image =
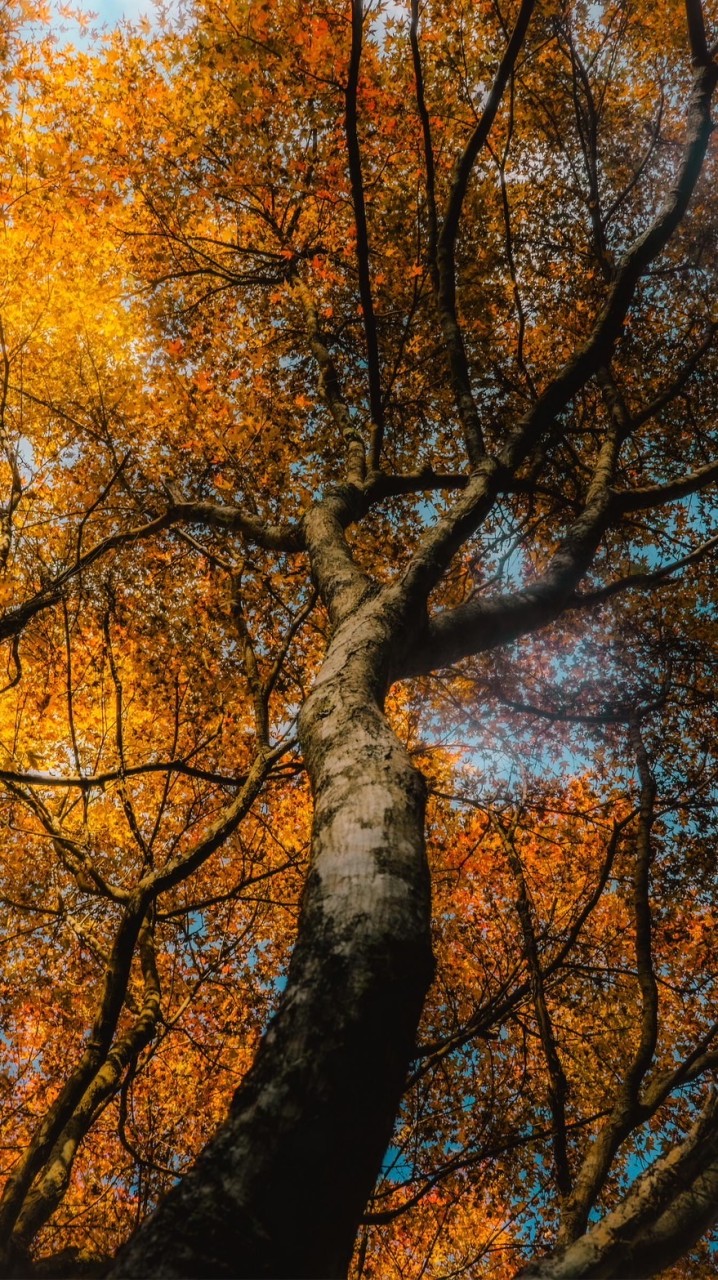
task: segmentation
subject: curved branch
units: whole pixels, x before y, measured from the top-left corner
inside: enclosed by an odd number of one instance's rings
[[[649,590],[669,583],[673,575],[682,569],[700,562],[718,545],[718,535],[715,535],[684,556],[663,566],[656,570],[628,575],[594,590],[574,594],[567,605],[570,609],[592,608],[627,590]]]
[[[627,491],[614,493],[614,503],[620,513],[625,514],[638,511],[654,509],[668,503],[704,490],[718,481],[718,461],[713,461],[694,471],[664,484],[647,486]]]
[[[241,534],[250,542],[265,549],[288,552],[304,550],[304,541],[300,525],[279,526],[265,523],[234,506],[207,501],[191,501],[177,500],[173,494],[173,504],[166,511],[143,524],[108,535],[88,551],[77,557],[73,563],[58,573],[31,598],[15,608],[7,610],[0,620],[0,641],[18,635],[33,617],[58,603],[67,584],[82,572],[111,551],[161,532],[179,523],[196,523]]]
[[[13,1246],[22,1250],[30,1244],[36,1234],[52,1215],[66,1191],[79,1148],[95,1120],[115,1095],[123,1073],[152,1039],[155,1034],[160,1012],[160,986],[155,953],[152,912],[145,915],[138,937],[138,948],[144,983],[143,1001],[133,1025],[115,1042],[94,1076],[57,1139],[42,1174],[27,1197],[13,1233]]]
[[[701,172],[713,126],[711,120],[711,103],[718,76],[718,68],[712,61],[697,68],[689,102],[687,132],[682,161],[666,200],[654,221],[633,243],[620,260],[615,277],[587,341],[548,384],[537,402],[512,432],[500,456],[503,465],[512,469],[520,464],[575,395],[601,367],[608,366],[614,346],[621,333],[626,316],[633,301],[638,283],[650,265],[666,246],[683,219]]]

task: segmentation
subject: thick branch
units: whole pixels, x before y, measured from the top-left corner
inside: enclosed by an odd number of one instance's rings
[[[138,938],[138,947],[144,982],[143,1002],[135,1022],[113,1045],[76,1107],[55,1144],[42,1175],[27,1197],[13,1234],[13,1245],[21,1250],[29,1246],[36,1234],[53,1213],[66,1191],[79,1147],[98,1115],[116,1093],[123,1073],[151,1040],[155,1032],[160,1011],[160,986],[156,964],[152,918],[150,912],[145,916]]]
[[[690,44],[694,65],[705,66],[710,62],[710,54],[708,49],[702,2],[698,0],[686,0],[686,13]]]
[[[108,1053],[123,1004],[135,947],[149,899],[149,894],[140,890],[134,894],[125,907],[116,935],[103,983],[98,1012],[89,1039],[79,1062],[69,1075],[63,1087],[35,1132],[31,1141],[7,1180],[0,1204],[0,1239],[7,1245],[29,1189],[43,1167],[59,1136]]]
[[[584,508],[568,530],[541,578],[535,583],[512,594],[491,599],[474,598],[430,620],[426,632],[409,656],[403,675],[425,673],[469,654],[489,650],[545,625],[563,613],[574,590],[591,562],[612,515],[611,484],[623,436],[621,425],[614,421],[600,448],[586,494]],[[450,557],[489,507],[501,483],[501,470],[485,463],[472,478],[471,483],[455,510],[426,539],[406,577],[410,584],[413,575],[418,582],[434,584]]]
[[[357,564],[348,544],[345,533],[346,527],[364,511],[364,500],[362,492],[351,485],[344,489],[331,492],[308,512],[304,519],[304,531],[314,581],[335,625],[356,608],[367,593],[376,590],[372,580]]]
[[[119,924],[105,976],[97,1016],[81,1059],[71,1072],[63,1088],[36,1131],[31,1142],[7,1182],[0,1203],[0,1239],[8,1241],[27,1194],[83,1096],[108,1056],[125,996],[133,956],[139,933],[149,905],[162,893],[173,887],[194,872],[234,831],[251,806],[274,763],[288,748],[284,746],[257,756],[239,793],[209,827],[204,836],[187,851],[178,853],[161,868],[149,870],[128,898]]]
[[[652,927],[650,903],[650,866],[652,858],[651,835],[654,818],[656,784],[651,772],[639,725],[635,722],[631,727],[631,743],[635,755],[640,784],[640,806],[633,877],[633,906],[634,910],[636,969],[641,998],[640,1035],[634,1058],[626,1079],[626,1091],[632,1103],[637,1103],[640,1085],[652,1060],[658,1033],[658,990],[653,966],[652,949]]]
[[[361,158],[358,136],[357,96],[363,39],[363,0],[352,0],[352,38],[348,81],[346,91],[345,125],[349,169],[355,218],[358,277],[366,344],[370,407],[372,422],[371,467],[378,468],[382,450],[384,426],[379,349],[371,283],[369,242]]]
[[[603,308],[584,347],[564,367],[508,439],[498,461],[484,462],[450,514],[424,539],[405,576],[407,595],[426,598],[456,551],[474,531],[491,508],[505,476],[511,476],[573,396],[590,377],[609,368],[610,355],[642,275],[669,240],[682,219],[700,173],[711,130],[710,105],[718,73],[718,68],[712,63],[697,70],[690,102],[687,135],[683,159],[676,180],[657,218],[624,255]],[[629,426],[618,412],[602,448],[583,511],[567,534],[542,579],[512,596],[489,600],[472,600],[432,620],[400,675],[422,674],[472,653],[485,651],[553,621],[565,609],[588,566],[613,515],[609,488],[620,442]]]
[[[428,250],[435,291],[439,288],[437,261],[438,221],[435,187],[435,166],[430,119],[425,99],[423,71],[418,37],[419,17],[419,0],[411,0],[410,40],[415,82],[416,103],[421,125],[424,150],[429,241]]]
[[[614,496],[614,503],[620,513],[625,514],[638,511],[654,509],[695,493],[702,491],[718,481],[718,461],[713,461],[700,468],[665,484],[647,486],[623,492],[617,492]]]
[[[211,527],[239,533],[250,543],[268,550],[295,552],[305,549],[300,524],[278,525],[267,523],[236,506],[208,501],[186,501],[173,496],[173,503],[165,518],[168,525],[181,522],[196,523]]]

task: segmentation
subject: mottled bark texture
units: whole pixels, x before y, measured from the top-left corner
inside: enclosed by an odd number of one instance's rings
[[[370,597],[338,627],[321,674],[301,714],[301,738],[315,796],[312,864],[304,894],[298,938],[281,1006],[264,1039],[252,1071],[236,1095],[229,1119],[194,1167],[119,1259],[112,1276],[340,1277],[346,1273],[358,1224],[390,1137],[432,965],[429,935],[430,902],[423,833],[424,784],[381,712],[390,627],[385,610]]]

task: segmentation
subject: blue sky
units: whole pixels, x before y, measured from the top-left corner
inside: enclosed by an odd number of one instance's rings
[[[154,0],[75,0],[85,9],[97,14],[97,26],[114,26],[123,18],[134,20],[144,15],[152,21],[154,14]],[[407,14],[407,5],[397,0],[390,0],[386,7],[387,15]],[[67,21],[58,18],[58,25],[68,26]],[[173,8],[173,0],[167,0],[167,7]]]
[[[146,17],[153,23],[155,16],[155,7],[154,0],[70,0],[86,12],[97,15],[92,24],[93,28],[114,27],[124,18],[135,21],[141,17]],[[75,44],[81,39],[79,29],[69,18],[60,16],[57,4],[54,4],[56,31]],[[174,3],[170,0],[165,7],[172,8]]]
[[[98,13],[98,19],[101,24],[115,25],[122,17],[134,19],[142,15],[152,16],[152,5],[146,0],[92,0],[91,8]]]
[[[98,24],[114,25],[124,17],[134,20],[141,16],[145,16],[152,20],[154,16],[154,7],[153,0],[82,0],[84,6],[98,14]]]

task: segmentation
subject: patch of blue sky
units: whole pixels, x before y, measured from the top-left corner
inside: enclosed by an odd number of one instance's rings
[[[92,0],[92,10],[97,13],[97,20],[100,25],[114,26],[123,20],[135,21],[142,17],[150,19],[154,16],[155,7],[151,0]]]
[[[269,947],[271,942],[267,939],[257,941],[250,949],[245,960],[246,967],[251,971],[256,969],[262,955]],[[284,991],[287,984],[287,976],[283,972],[266,980],[261,981],[259,985],[263,990],[279,994]]]
[[[387,22],[392,21],[405,21],[408,26],[409,14],[409,7],[406,3],[396,2],[396,0],[385,0],[374,7],[375,11],[371,17],[371,35],[380,45],[383,41]]]
[[[415,1175],[415,1167],[401,1147],[391,1144],[387,1150],[382,1161],[381,1176],[392,1182],[403,1184],[411,1180]]]
[[[188,923],[187,936],[193,938],[198,937],[202,937],[206,934],[207,926],[205,917],[203,912],[199,910],[190,910],[188,918]]]
[[[136,23],[145,18],[152,26],[158,25],[160,16],[169,17],[178,12],[178,0],[166,0],[165,4],[157,0],[88,0],[76,6],[89,18],[87,24],[81,23],[70,16],[64,5],[54,4],[52,24],[53,33],[59,42],[79,46],[87,45],[93,38],[93,33],[109,32],[124,22]]]

